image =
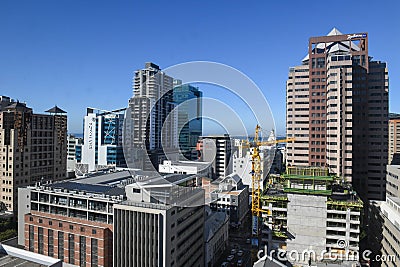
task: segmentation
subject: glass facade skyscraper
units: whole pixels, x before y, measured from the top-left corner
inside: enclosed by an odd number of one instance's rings
[[[196,145],[199,138],[202,134],[202,92],[198,88],[188,84],[181,84],[181,81],[175,79],[174,83],[173,96],[173,101],[178,107],[178,141],[181,154],[187,159],[197,159]]]

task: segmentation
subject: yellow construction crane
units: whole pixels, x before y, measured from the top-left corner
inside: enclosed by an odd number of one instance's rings
[[[252,178],[252,207],[251,209],[253,217],[253,231],[252,229],[253,236],[259,237],[259,221],[261,217],[261,213],[268,212],[262,209],[260,198],[261,198],[261,164],[261,160],[259,152],[259,147],[265,145],[274,145],[280,143],[294,142],[296,140],[293,138],[289,138],[280,140],[260,141],[260,133],[261,127],[256,124],[254,140],[251,142],[247,140],[243,142],[243,147],[248,147],[253,148],[252,159],[252,172],[251,170]]]

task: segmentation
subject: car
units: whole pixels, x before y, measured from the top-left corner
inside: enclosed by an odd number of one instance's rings
[[[251,242],[252,241],[248,238],[247,240],[246,238],[246,244],[250,244]]]
[[[244,254],[243,250],[239,250],[237,253],[237,254],[239,257],[243,256],[243,252]]]
[[[237,262],[237,266],[242,266],[243,264],[243,260],[241,259],[240,258]]]
[[[230,262],[234,259],[234,255],[230,255],[227,257],[227,261]]]
[[[231,249],[231,255],[235,255],[236,253],[236,249],[232,248],[234,249]]]
[[[223,262],[221,265],[221,267],[228,267],[229,265],[229,263],[227,262]]]

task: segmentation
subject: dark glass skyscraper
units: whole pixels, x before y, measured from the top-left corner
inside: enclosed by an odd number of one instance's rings
[[[175,79],[174,83],[173,96],[173,101],[178,107],[178,123],[177,127],[178,131],[178,137],[179,149],[186,159],[196,159],[197,157],[196,147],[198,139],[202,134],[202,92],[198,88],[188,84],[182,85],[181,81]]]

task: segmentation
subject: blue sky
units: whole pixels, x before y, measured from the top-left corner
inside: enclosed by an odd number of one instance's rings
[[[104,109],[112,109],[126,106],[128,98],[132,95],[132,75],[134,70],[143,67],[145,61],[153,61],[162,68],[187,61],[202,60],[220,62],[231,66],[245,73],[261,88],[270,104],[276,123],[278,133],[284,133],[285,121],[285,83],[289,67],[298,65],[307,53],[308,37],[326,35],[334,26],[344,33],[369,32],[369,52],[374,58],[388,63],[390,82],[390,112],[400,112],[399,101],[400,54],[397,47],[400,42],[400,20],[398,16],[400,5],[398,1],[259,1],[129,1],[84,1],[0,0],[0,94],[24,101],[37,112],[41,112],[56,104],[69,112],[69,132],[81,132],[86,107],[98,107]]]

